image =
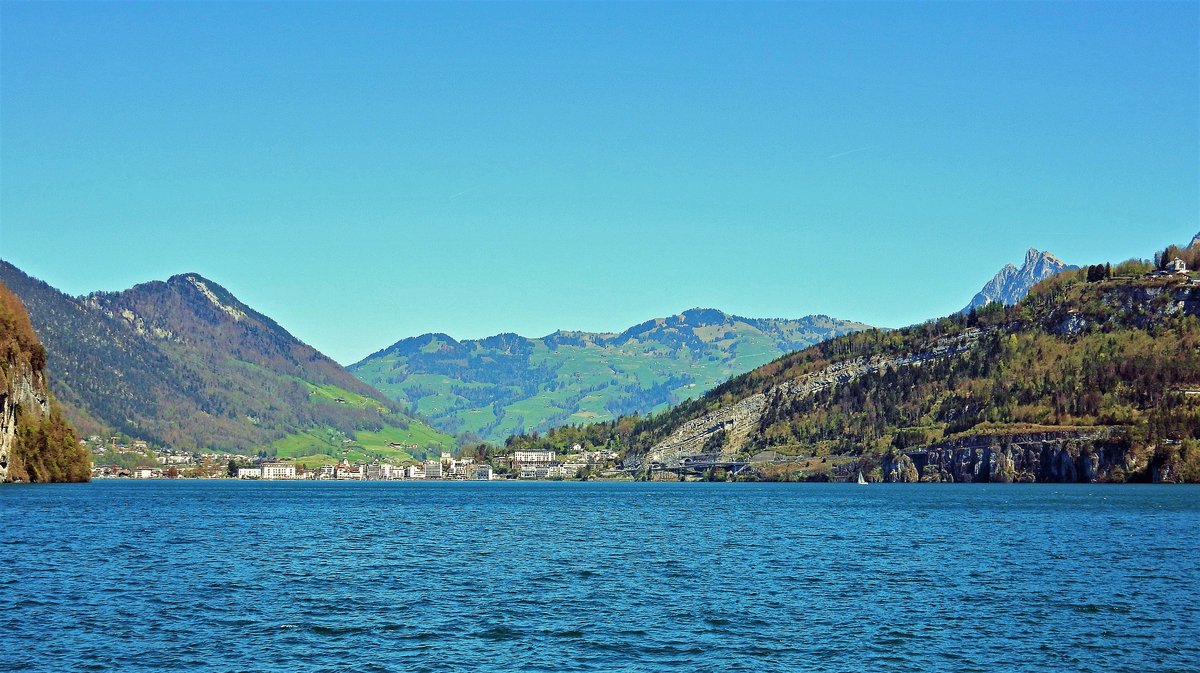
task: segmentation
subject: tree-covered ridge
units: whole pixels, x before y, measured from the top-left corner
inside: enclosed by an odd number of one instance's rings
[[[617,418],[623,415],[665,409],[677,402],[696,397],[733,375],[752,369],[784,353],[838,335],[862,329],[868,326],[818,315],[795,320],[742,318],[711,309],[693,309],[677,315],[647,321],[619,333],[557,332],[537,340],[506,333],[480,340],[458,341],[444,334],[430,334],[403,340],[349,367],[354,374],[393,397],[407,402],[445,430],[495,441],[524,430],[544,431],[561,425]]]
[[[86,433],[115,431],[178,449],[215,449],[331,459],[346,451],[356,455],[409,454],[450,447],[451,440],[407,415],[397,403],[353,377],[340,366],[232,296],[227,290],[197,274],[185,274],[114,293],[98,293],[74,299],[0,262],[0,275],[28,304],[33,322],[51,355],[52,382],[72,417]]]
[[[45,371],[47,354],[37,337],[24,306],[8,287],[0,282],[0,430],[0,481],[45,482],[63,482],[86,481],[90,475],[90,461],[57,403],[45,388]]]
[[[690,422],[704,430],[704,451],[746,456],[769,450],[787,455],[858,456],[877,461],[890,454],[969,436],[1024,432],[1096,429],[1129,452],[1136,469],[1122,478],[1145,478],[1165,465],[1176,478],[1200,481],[1200,281],[1191,276],[1147,277],[1154,265],[1131,261],[1116,267],[1096,266],[1067,272],[1038,284],[1017,306],[988,305],[982,309],[890,332],[871,330],[841,337],[783,357],[714,388],[710,393],[648,418],[622,418],[618,422],[556,431],[554,437],[525,435],[509,439],[512,448],[551,447],[567,441],[622,447],[631,463],[646,455]],[[734,446],[724,430],[707,427],[704,419],[756,397],[760,396],[744,434]],[[935,354],[949,341],[968,337],[972,345],[960,353],[904,365],[916,355]],[[798,384],[832,372],[841,372],[830,386],[801,388]]]

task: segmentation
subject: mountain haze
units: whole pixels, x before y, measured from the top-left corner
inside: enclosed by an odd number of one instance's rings
[[[70,416],[84,432],[116,431],[178,449],[215,449],[327,460],[340,456],[401,455],[450,446],[449,439],[404,414],[398,405],[352,376],[335,362],[299,340],[269,318],[251,309],[215,282],[193,273],[141,284],[121,292],[70,297],[0,261],[0,279],[22,298],[49,354],[50,383]]]
[[[671,316],[649,320],[618,333],[559,331],[538,339],[504,333],[483,339],[458,341],[444,334],[429,334],[402,340],[348,367],[355,375],[394,398],[411,403],[417,412],[448,432],[469,432],[495,442],[520,431],[542,431],[558,425],[610,419],[622,414],[647,412],[698,396],[716,384],[786,353],[835,336],[867,328],[864,324],[815,315],[795,320],[744,318],[713,309],[696,308]]]

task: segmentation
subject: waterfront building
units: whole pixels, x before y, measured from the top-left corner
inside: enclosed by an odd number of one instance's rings
[[[383,478],[383,467],[380,463],[377,462],[369,464],[363,466],[363,471],[364,473],[363,478],[370,480],[379,480]]]
[[[405,472],[403,468],[389,464],[381,464],[379,467],[379,478],[387,480],[400,479],[404,478]]]
[[[426,460],[424,463],[424,474],[426,479],[441,479],[443,476],[442,461],[434,460]]]
[[[296,468],[294,463],[287,463],[278,462],[274,463],[265,463],[260,466],[261,478],[265,480],[290,480],[296,478]]]
[[[239,467],[237,471],[237,479],[258,479],[262,478],[262,469],[258,467]]]
[[[348,459],[342,459],[338,464],[334,466],[334,478],[340,480],[359,480],[363,478],[363,472],[360,467],[349,464]]]

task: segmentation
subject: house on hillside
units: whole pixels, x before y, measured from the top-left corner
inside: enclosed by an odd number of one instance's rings
[[[1178,257],[1177,257],[1166,265],[1166,271],[1167,271],[1173,274],[1182,274],[1187,272],[1187,266],[1185,262]]]

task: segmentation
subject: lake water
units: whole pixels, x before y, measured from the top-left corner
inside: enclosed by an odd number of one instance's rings
[[[1068,671],[1197,671],[1200,666],[1200,490],[1191,486],[537,483],[101,482],[86,485],[0,487],[0,671]]]

